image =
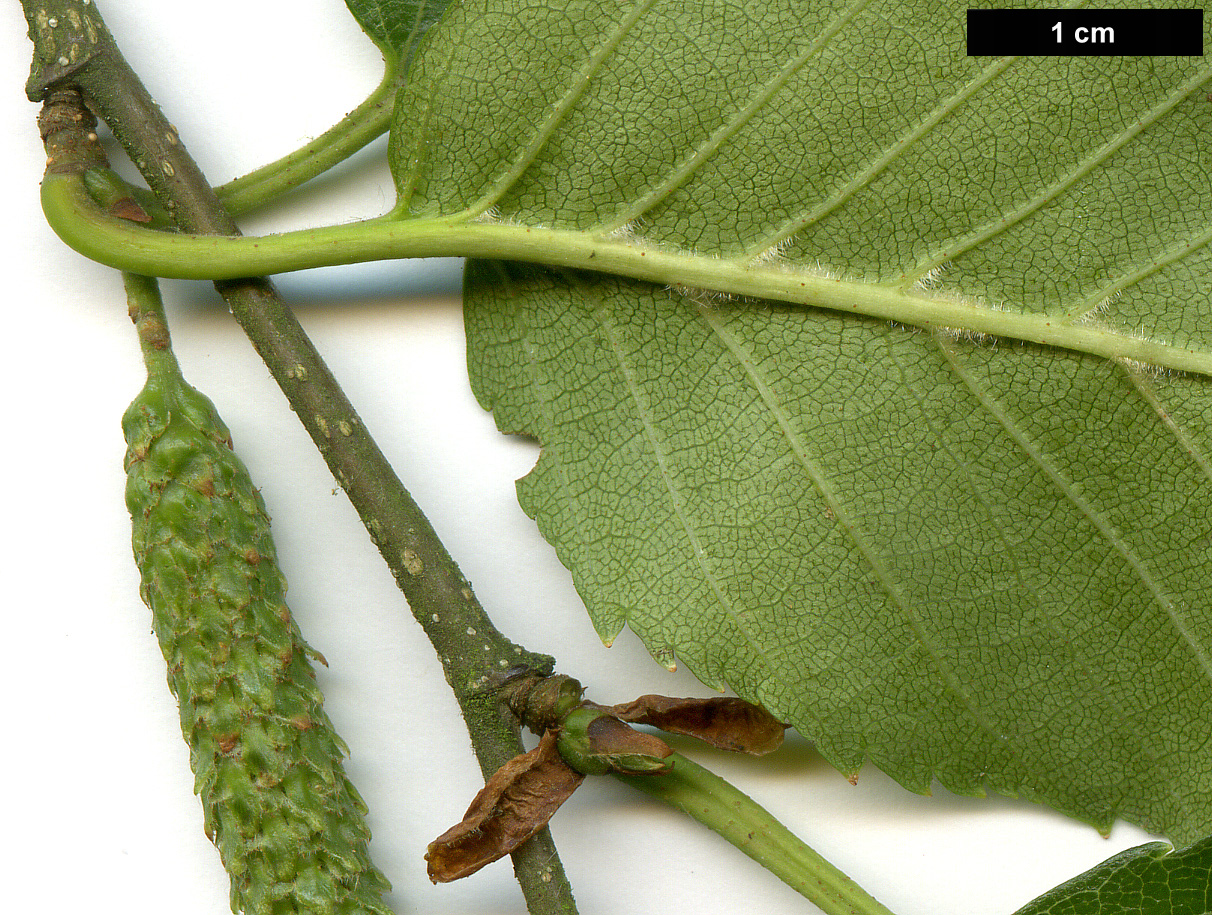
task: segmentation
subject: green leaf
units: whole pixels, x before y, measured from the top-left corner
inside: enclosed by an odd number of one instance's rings
[[[609,641],[625,622],[667,663],[676,655],[709,684],[729,685],[797,726],[841,770],[854,773],[866,757],[913,790],[926,791],[934,778],[955,792],[1023,794],[1107,828],[1116,813],[1172,835],[1191,836],[1208,825],[1212,757],[1202,734],[1212,687],[1208,664],[1209,468],[1207,442],[1177,427],[1180,413],[1210,415],[1212,392],[1203,379],[1169,379],[1163,408],[1159,381],[1099,359],[1018,346],[979,347],[874,321],[750,305],[710,306],[632,281],[560,275],[536,268],[475,262],[468,269],[466,314],[474,389],[505,431],[533,433],[544,445],[539,465],[519,483],[519,499],[570,568],[599,631]]]
[[[401,71],[406,70],[420,41],[432,26],[436,24],[452,0],[346,0],[346,5],[361,27],[383,52],[391,65],[402,64]]]
[[[1127,850],[1041,896],[1018,911],[1015,915],[1160,915],[1205,915],[1212,912],[1212,836],[1177,852],[1165,843],[1152,843]]]
[[[1075,352],[1078,332],[1094,325],[1212,353],[1212,144],[1211,61],[1196,58],[966,59],[962,10],[947,4],[847,4],[673,2],[532,4],[475,0],[456,6],[426,44],[393,129],[392,158],[401,196],[411,213],[564,231],[690,266],[721,263],[759,277],[841,277],[838,288],[890,296],[884,321],[847,313],[846,300],[805,299],[820,308],[721,298],[671,279],[670,285],[512,264],[469,263],[465,305],[473,386],[502,429],[537,436],[544,453],[518,495],[570,570],[604,640],[629,625],[664,663],[679,657],[708,684],[727,685],[793,723],[841,770],[852,773],[868,758],[911,789],[1023,794],[1106,828],[1119,815],[1187,842],[1212,830],[1212,751],[1203,735],[1212,689],[1210,384],[1204,377],[1155,375],[1136,364]],[[960,301],[971,315],[960,331],[1004,315],[1064,329],[1063,350],[923,328],[918,302]]]

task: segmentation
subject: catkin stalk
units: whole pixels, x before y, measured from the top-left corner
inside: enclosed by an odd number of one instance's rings
[[[344,775],[341,762],[346,749],[326,716],[309,658],[319,657],[303,641],[284,600],[285,582],[276,562],[267,513],[242,461],[232,452],[229,433],[210,401],[184,381],[171,350],[156,281],[127,275],[127,290],[148,373],[148,382],[122,418],[128,448],[126,501],[132,516],[134,553],[141,575],[141,595],[152,611],[155,631],[167,663],[169,686],[179,702],[181,723],[204,812],[206,833],[216,845],[231,879],[231,909],[251,915],[391,913],[381,898],[391,887],[369,859],[365,804]]]

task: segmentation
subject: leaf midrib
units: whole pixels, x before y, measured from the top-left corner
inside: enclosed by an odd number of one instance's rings
[[[1159,341],[1141,341],[1136,334],[1120,332],[1090,320],[1110,297],[1212,242],[1212,226],[1125,271],[1099,289],[1071,303],[1060,302],[1052,313],[1039,319],[1011,311],[996,311],[981,301],[962,301],[973,310],[967,314],[928,314],[941,309],[922,305],[927,280],[941,267],[1018,224],[1061,195],[1173,109],[1212,77],[1212,65],[1206,65],[1058,178],[1001,215],[940,246],[897,277],[875,280],[876,285],[904,292],[903,311],[865,307],[839,308],[928,328],[943,326],[994,336],[1005,336],[1169,368],[1212,375],[1212,351],[1184,350]],[[581,235],[604,240],[645,213],[689,179],[718,148],[770,101],[788,79],[865,8],[869,0],[853,0],[800,51],[791,55],[775,75],[751,94],[747,102],[639,199]],[[914,127],[875,156],[838,191],[746,247],[742,254],[729,261],[743,268],[760,268],[757,261],[845,202],[939,123],[1012,65],[1015,58],[1003,58],[984,68],[977,76],[934,107]],[[524,148],[475,202],[455,218],[483,219],[530,168],[625,37],[642,22],[655,0],[637,0],[590,54]],[[749,291],[697,281],[690,276],[656,278],[667,283],[832,308],[825,300],[807,301],[769,291]],[[601,262],[591,265],[539,257],[532,260],[563,266],[588,266],[639,278],[651,278],[642,271],[612,269]],[[1174,361],[1168,354],[1184,354]],[[503,250],[490,256],[508,256]]]
[[[881,280],[908,292],[942,266],[1014,226],[1056,198],[1175,107],[1212,77],[1212,63],[1197,71],[1141,117],[1118,132],[1063,175],[1013,208],[929,254],[895,279]],[[749,102],[708,137],[687,158],[640,199],[588,231],[603,237],[632,223],[687,180],[731,136],[752,118],[799,68],[865,9],[870,0],[855,0],[815,36],[806,49],[790,57],[777,74],[754,92]],[[838,191],[797,216],[789,218],[773,232],[750,244],[734,261],[747,266],[841,205],[978,91],[1007,70],[1018,58],[1009,57],[993,62],[967,84],[939,103],[907,133],[872,159]],[[471,219],[489,213],[527,171],[592,82],[594,76],[646,14],[656,0],[639,0],[597,47],[527,145],[481,197],[461,214]],[[1178,244],[1162,255],[1126,271],[1103,288],[1073,304],[1060,304],[1061,319],[1076,324],[1100,307],[1108,297],[1212,241],[1212,223],[1206,232]]]
[[[95,220],[96,208],[78,176],[54,175],[42,181],[42,204],[49,223],[66,243],[90,258],[119,269],[167,278],[222,280],[397,257],[457,256],[518,261],[615,274],[660,284],[870,316],[929,329],[947,328],[1021,340],[1181,371],[1212,375],[1212,349],[1192,349],[1091,324],[1072,323],[1046,314],[997,309],[977,300],[852,280],[797,266],[767,263],[745,266],[705,255],[615,237],[605,238],[580,231],[471,219],[467,214],[399,220],[381,219],[261,237],[195,236],[160,232],[120,220]]]

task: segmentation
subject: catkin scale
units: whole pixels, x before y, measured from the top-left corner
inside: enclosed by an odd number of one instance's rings
[[[170,689],[178,699],[182,731],[189,745],[195,786],[204,806],[204,829],[219,850],[231,880],[231,909],[251,915],[390,913],[381,898],[391,887],[369,859],[364,803],[343,773],[341,762],[346,749],[326,716],[309,658],[319,657],[304,643],[284,601],[285,583],[277,564],[266,510],[242,462],[232,451],[229,433],[210,401],[183,380],[169,348],[154,285],[137,277],[127,281],[148,369],[148,382],[124,415],[127,478],[126,499],[132,518],[134,552],[141,576],[141,595],[152,611],[153,626],[167,664]]]

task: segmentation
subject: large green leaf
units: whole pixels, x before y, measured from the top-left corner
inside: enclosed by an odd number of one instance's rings
[[[1177,851],[1164,843],[1152,843],[1127,850],[1041,896],[1018,911],[1015,915],[1174,915],[1207,915],[1212,912],[1212,836],[1190,847]]]
[[[1203,716],[1212,698],[1210,383],[1200,376],[1161,377],[1122,360],[931,330],[825,310],[753,301],[727,302],[697,289],[516,265],[472,262],[466,292],[472,384],[503,429],[537,435],[544,448],[538,467],[518,485],[520,498],[569,567],[604,639],[630,625],[662,661],[680,658],[708,683],[731,686],[796,724],[844,772],[869,758],[909,787],[1026,794],[1105,827],[1117,814],[1186,841],[1212,829],[1212,757]],[[1212,61],[1185,58],[988,60],[965,58],[962,8],[931,3],[674,2],[532,4],[514,0],[470,0],[455,6],[426,43],[398,108],[391,154],[401,194],[410,212],[566,231],[697,262],[729,263],[757,274],[794,276],[798,267],[890,294],[891,316],[918,321],[913,302],[948,297],[965,304],[976,330],[987,315],[1012,314],[1072,329],[1098,325],[1212,353],[1212,101]]]

